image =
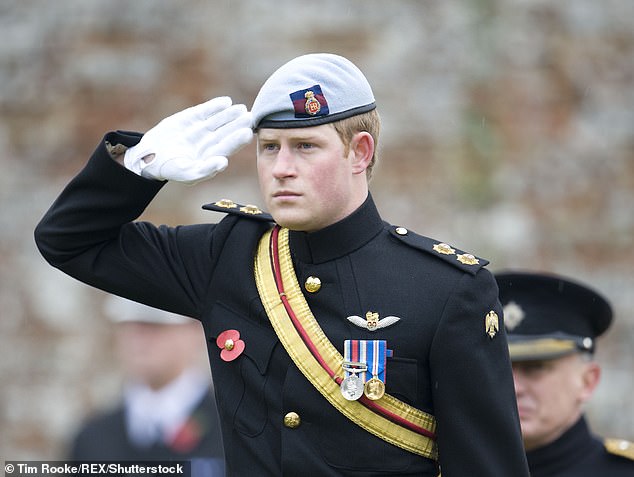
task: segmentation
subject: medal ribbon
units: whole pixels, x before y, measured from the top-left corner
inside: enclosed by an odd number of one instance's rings
[[[431,459],[437,459],[437,449],[435,441],[435,418],[387,394],[374,402],[363,395],[358,401],[347,401],[342,395],[339,386],[343,380],[343,358],[328,339],[312,314],[299,285],[294,271],[288,243],[288,230],[276,226],[262,237],[255,260],[255,279],[263,305],[280,340],[294,362],[305,376],[336,409],[361,427],[388,442],[409,451]]]
[[[367,365],[367,370],[359,376],[364,383],[375,377],[379,378],[384,384],[386,381],[386,359],[391,350],[387,350],[387,344],[385,340],[344,340],[344,362],[362,363]],[[344,368],[346,378],[353,373]]]
[[[371,368],[366,373],[366,381],[368,381],[374,377],[376,377],[385,383],[386,346],[386,340],[370,340],[366,342],[366,344],[370,351],[367,357],[368,363],[372,363]]]

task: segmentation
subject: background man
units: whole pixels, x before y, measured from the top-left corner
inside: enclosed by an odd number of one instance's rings
[[[583,413],[583,406],[591,397],[599,381],[601,370],[593,355],[597,338],[607,330],[612,320],[612,310],[607,300],[593,289],[562,276],[511,271],[496,274],[506,324],[522,433],[532,477],[561,476],[608,476],[613,477],[634,475],[634,445],[626,441],[615,439],[600,439],[591,433]]]
[[[205,357],[206,349],[202,327],[196,320],[153,308],[111,294],[105,301],[104,313],[114,323],[116,348],[125,378],[122,401],[113,408],[91,417],[82,427],[73,441],[70,458],[76,460],[184,460],[195,459],[197,464],[206,468],[212,476],[224,475],[222,441],[211,380]]]
[[[439,463],[444,477],[475,475],[523,477],[527,472],[513,392],[511,370],[497,289],[484,259],[384,222],[369,192],[368,180],[375,162],[380,125],[373,92],[363,73],[347,59],[332,54],[311,54],[298,57],[276,70],[261,87],[249,115],[243,105],[232,105],[230,98],[218,98],[170,116],[145,134],[119,132],[108,133],[83,171],[69,184],[35,230],[38,247],[50,263],[84,282],[135,300],[201,320],[207,336],[229,474],[286,476],[393,475],[437,476]],[[257,173],[269,216],[256,207],[222,199],[204,208],[229,213],[220,223],[172,227],[133,222],[168,180],[193,183],[210,177],[227,167],[227,156],[252,139],[252,127],[257,133]],[[375,383],[371,392],[364,390],[363,382]]]

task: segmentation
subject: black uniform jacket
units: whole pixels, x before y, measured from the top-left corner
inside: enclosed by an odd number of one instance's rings
[[[345,476],[394,475],[437,476],[437,463],[380,440],[350,421],[329,404],[294,365],[275,334],[258,295],[253,274],[254,256],[258,240],[273,224],[249,214],[230,214],[218,223],[170,227],[134,222],[164,184],[137,176],[111,159],[103,141],[85,168],[71,181],[36,228],[36,242],[42,254],[52,265],[90,285],[152,306],[200,319],[205,329],[222,428],[229,476]],[[290,232],[290,245],[300,285],[311,275],[321,280],[321,290],[305,294],[309,305],[331,343],[343,354],[344,339],[385,339],[394,356],[387,361],[386,392],[436,417],[442,477],[521,477],[528,474],[522,446],[506,339],[494,278],[482,265],[462,265],[455,256],[432,251],[435,241],[411,233],[399,236],[395,227],[382,221],[370,196],[356,212],[340,222],[315,233]],[[244,352],[232,362],[222,361],[215,337],[227,329],[237,330],[245,344]],[[401,318],[397,323],[372,333],[349,322],[348,315],[365,316],[368,311]],[[111,144],[134,145],[139,139],[139,134],[116,132],[103,138]],[[500,316],[499,331],[492,339],[485,332],[485,316],[492,310]],[[299,415],[300,425],[294,429],[283,426],[284,416],[291,411]]]
[[[629,477],[634,476],[634,451],[630,450],[629,457],[609,452],[602,440],[591,434],[585,419],[581,418],[577,423],[551,444],[527,453],[531,477]]]
[[[84,423],[72,442],[69,456],[70,460],[85,461],[142,461],[198,460],[209,469],[215,470],[211,475],[219,477],[223,475],[224,465],[222,442],[214,396],[210,391],[194,410],[174,439],[168,444],[158,443],[148,447],[140,447],[131,442],[126,429],[126,411],[123,402],[112,409],[94,415]]]

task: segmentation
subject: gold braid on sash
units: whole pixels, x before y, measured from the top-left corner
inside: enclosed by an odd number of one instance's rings
[[[255,261],[255,278],[259,294],[268,316],[281,342],[302,373],[333,406],[350,420],[369,432],[394,445],[414,453],[437,461],[437,446],[435,440],[436,423],[433,416],[415,408],[387,394],[374,402],[362,396],[358,401],[347,401],[341,393],[339,384],[344,374],[342,368],[343,358],[326,336],[308,306],[294,271],[288,240],[288,230],[276,227],[261,237]]]

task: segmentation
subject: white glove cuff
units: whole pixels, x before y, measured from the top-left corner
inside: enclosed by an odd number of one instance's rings
[[[151,164],[154,158],[148,162],[144,161],[143,157],[144,158],[154,153],[146,149],[139,149],[140,144],[130,148],[126,150],[124,157],[124,164],[127,169],[133,172],[138,175],[142,175],[143,170],[150,164]]]

